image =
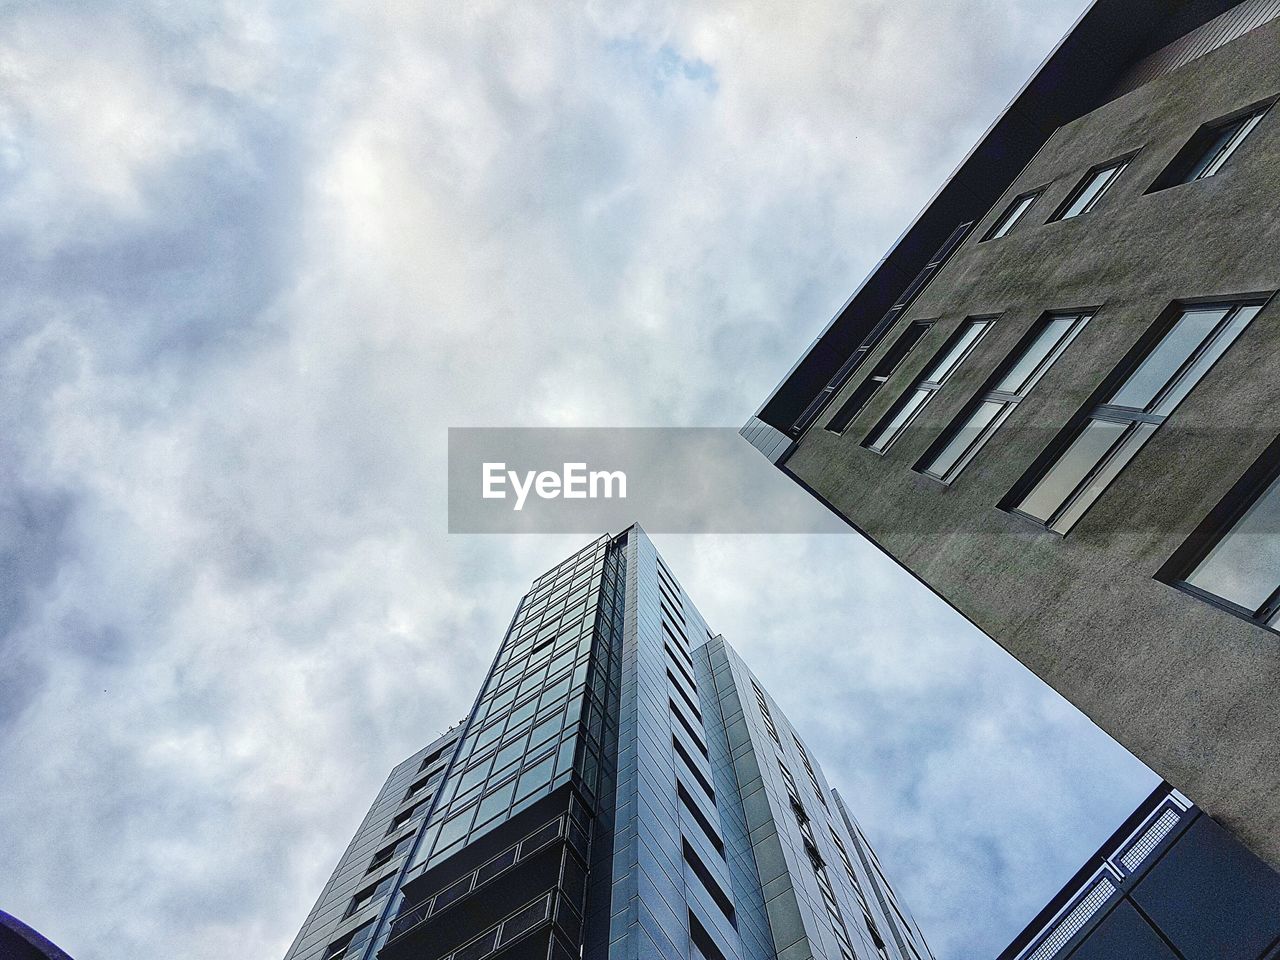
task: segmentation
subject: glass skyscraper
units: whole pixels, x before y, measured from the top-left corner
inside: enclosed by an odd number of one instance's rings
[[[661,958],[681,960],[931,960],[931,953],[861,830],[784,714],[735,651],[710,629],[642,530],[636,525],[616,537],[603,536],[535,580],[514,616],[470,714],[460,725],[395,768],[285,960],[477,960]]]

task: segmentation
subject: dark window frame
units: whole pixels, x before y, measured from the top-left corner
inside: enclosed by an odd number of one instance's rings
[[[1018,341],[973,398],[964,405],[912,469],[916,472],[945,485],[952,484],[998,431],[1021,403],[1063,355],[1102,307],[1098,306],[1072,310],[1056,310],[1041,315]],[[1001,391],[995,388],[1018,364],[1053,320],[1074,318],[1075,323],[1027,377],[1026,385],[1018,392]],[[950,468],[941,475],[931,472],[929,468],[945,450],[983,404],[990,401],[1006,403],[1006,409],[974,439]]]
[[[1025,191],[1014,197],[978,242],[982,243],[1007,237],[1027,216],[1035,207],[1046,191],[1049,185],[1046,184],[1032,190]],[[1019,205],[1029,200],[1026,206],[1019,210]]]
[[[1199,383],[1209,376],[1229,350],[1231,345],[1202,373],[1188,393],[1166,414],[1158,415],[1106,403],[1156,349],[1186,312],[1202,308],[1225,307],[1228,311],[1191,354],[1161,386],[1146,407],[1155,407],[1177,387],[1184,376],[1225,330],[1238,310],[1250,306],[1259,306],[1259,312],[1265,309],[1273,296],[1272,292],[1178,300],[1170,304],[1147,329],[999,503],[998,508],[1058,537],[1064,537],[1083,520],[1165,423],[1170,419]],[[1094,420],[1128,424],[1132,427],[1142,424],[1155,424],[1152,436],[1142,443],[1107,485],[1063,533],[1052,527],[1075,503],[1096,477],[1104,471],[1126,441],[1132,430],[1126,430],[1073,488],[1045,520],[1017,508],[1058,463],[1073,443]]]
[[[863,438],[860,445],[870,452],[879,456],[885,456],[916,421],[937,394],[963,365],[969,360],[998,320],[1001,315],[973,315],[965,317],[924,366],[918,377],[902,392],[886,412]],[[970,328],[978,324],[985,325],[935,382],[926,378],[964,339]],[[917,394],[923,391],[929,393],[879,448],[874,444],[881,434],[890,428],[901,413],[907,409]]]
[[[1178,186],[1188,185],[1212,178],[1222,172],[1265,119],[1280,96],[1274,95],[1266,99],[1258,101],[1212,121],[1202,124],[1179,150],[1143,194],[1148,195]],[[1211,160],[1205,165],[1206,169],[1219,162],[1219,167],[1211,173],[1197,171],[1220,135],[1233,127],[1244,128],[1251,120],[1252,124],[1245,134],[1233,143],[1229,141],[1219,146]]]
[[[1280,610],[1280,584],[1260,607],[1253,610],[1188,582],[1185,578],[1193,574],[1197,567],[1280,477],[1280,437],[1277,437],[1230,488],[1192,533],[1157,572],[1154,579],[1197,599],[1272,633],[1280,634],[1280,629],[1268,623]]]
[[[931,330],[936,322],[935,318],[912,321],[906,325],[881,358],[872,368],[870,374],[857,386],[824,427],[827,432],[842,435]]]
[[[1141,149],[1116,156],[1104,162],[1090,167],[1055,210],[1046,222],[1052,223],[1079,218],[1093,212],[1108,195],[1129,168]],[[1079,212],[1067,216],[1070,210],[1092,185],[1097,174],[1113,171],[1099,191]]]

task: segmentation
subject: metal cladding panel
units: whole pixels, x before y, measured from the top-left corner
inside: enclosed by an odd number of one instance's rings
[[[1115,91],[1117,96],[1133,90],[1207,54],[1280,16],[1280,0],[1246,0],[1236,6],[1137,63],[1119,83]]]
[[[350,911],[352,898],[370,884],[401,871],[408,859],[413,839],[421,829],[424,818],[413,817],[397,828],[389,829],[397,816],[412,807],[433,790],[434,786],[409,799],[406,792],[426,773],[435,778],[441,775],[461,731],[456,727],[396,766],[389,775],[356,834],[343,854],[284,960],[318,960],[325,955],[329,946],[370,921],[374,922],[367,944],[349,959],[356,960],[368,952],[377,930],[385,925],[396,899],[394,895],[381,898],[354,912]],[[369,869],[376,853],[403,840],[408,843],[376,869]],[[423,762],[438,753],[440,757],[424,769]]]

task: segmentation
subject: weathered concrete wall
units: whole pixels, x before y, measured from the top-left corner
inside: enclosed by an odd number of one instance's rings
[[[897,335],[894,331],[803,439],[785,467],[1165,778],[1230,828],[1273,865],[1280,866],[1280,636],[1187,595],[1152,577],[1280,431],[1280,303],[1270,303],[1065,539],[997,506],[1133,345],[1176,299],[1228,297],[1280,289],[1280,109],[1273,110],[1218,176],[1144,196],[1144,192],[1201,125],[1280,92],[1280,21],[1276,21],[1059,129],[903,320],[937,317],[940,321],[841,437],[821,429]],[[911,469],[1035,321],[1046,311],[1098,307],[1095,318],[953,485],[945,487]],[[862,441],[966,316],[1000,314],[997,324],[914,424],[883,457],[859,446]],[[1044,223],[1090,167],[1134,150],[1141,151],[1093,212],[1069,221]],[[1006,239],[977,242],[1013,196],[1047,183],[1048,191]]]

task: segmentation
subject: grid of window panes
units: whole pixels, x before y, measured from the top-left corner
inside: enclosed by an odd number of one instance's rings
[[[587,689],[587,683],[609,540],[602,537],[538,579],[525,598],[494,663],[468,729],[420,847],[419,859],[441,860],[565,782],[572,776]]]
[[[1259,302],[1190,307],[1181,311],[1167,330],[1117,388],[1091,410],[1066,447],[1013,509],[1063,535],[1071,529],[1261,310]]]

